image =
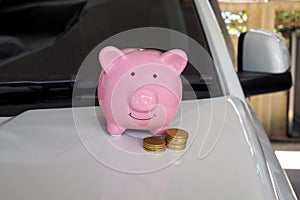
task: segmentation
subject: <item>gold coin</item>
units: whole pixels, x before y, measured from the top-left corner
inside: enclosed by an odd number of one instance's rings
[[[166,149],[166,148],[159,150],[150,150],[144,147],[144,150],[148,152],[155,153],[161,153],[165,151]]]
[[[188,138],[179,138],[168,136],[166,136],[165,139],[168,140],[181,141],[187,141]]]
[[[165,141],[163,137],[157,136],[152,136],[150,137],[144,138],[143,140],[144,144],[152,145],[157,146],[161,146],[165,145]]]
[[[142,146],[145,148],[149,150],[155,151],[158,150],[162,150],[166,148],[164,145],[164,147],[160,147],[158,148],[154,147]]]
[[[176,128],[171,128],[166,131],[165,141],[166,139],[167,147],[168,149],[180,151],[178,150],[184,150],[186,147],[186,145],[188,137],[188,132],[184,130]]]
[[[188,139],[183,139],[171,138],[167,137],[165,138],[167,142],[178,142],[178,143],[182,142],[186,142],[187,140]]]
[[[184,150],[186,147],[185,143],[184,145],[177,145],[169,144],[168,143],[167,148],[173,150],[179,150],[177,151],[181,150]]]
[[[154,149],[163,148],[167,145],[166,144],[158,146],[154,145],[143,144],[145,145],[143,146],[149,149],[153,148]]]
[[[162,148],[148,148],[144,146],[144,150],[152,152],[162,152],[166,150],[166,146]]]
[[[165,151],[166,149],[166,142],[164,138],[159,136],[152,136],[143,139],[143,146],[144,150],[148,151],[149,152],[156,153],[160,153]]]
[[[168,129],[166,132],[166,137],[175,138],[185,139],[188,138],[188,132],[184,130],[176,128],[170,128],[172,129]]]
[[[186,144],[187,141],[180,141],[170,140],[165,141],[167,142],[167,144],[181,145],[182,145]]]

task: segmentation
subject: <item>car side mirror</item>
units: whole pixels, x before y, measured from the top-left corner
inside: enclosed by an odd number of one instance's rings
[[[291,87],[292,81],[290,70],[290,60],[289,51],[284,39],[275,33],[261,30],[251,30],[241,34],[239,38],[238,49],[238,76],[245,94],[245,96],[249,96],[285,90],[287,90]]]

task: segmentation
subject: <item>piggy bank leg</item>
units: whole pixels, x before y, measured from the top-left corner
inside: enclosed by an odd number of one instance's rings
[[[168,126],[164,126],[164,127],[150,132],[154,135],[161,136],[165,135],[166,132],[168,128]]]
[[[110,135],[115,136],[121,136],[124,131],[125,130],[120,129],[117,125],[113,123],[109,123],[108,125],[107,123],[107,131],[108,131]]]

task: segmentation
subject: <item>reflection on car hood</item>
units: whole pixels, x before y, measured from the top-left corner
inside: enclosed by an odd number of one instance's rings
[[[111,138],[105,131],[105,121],[101,112],[97,107],[87,107],[67,109],[34,110],[23,113],[0,126],[0,199],[60,199],[63,192],[64,199],[151,199],[193,199],[275,199],[272,185],[270,181],[263,153],[259,146],[250,121],[245,121],[246,112],[232,100],[225,98],[184,101],[177,116],[172,122],[171,127],[179,127],[187,130],[190,134],[187,148],[185,152],[168,151],[162,154],[154,155],[144,152],[140,145],[141,138],[128,133],[118,138]]]

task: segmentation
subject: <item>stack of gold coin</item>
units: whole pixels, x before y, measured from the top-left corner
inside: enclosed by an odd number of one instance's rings
[[[188,137],[188,132],[184,130],[175,128],[171,128],[166,131],[165,139],[167,144],[167,148],[173,150],[184,150],[186,147],[186,145]]]
[[[152,136],[143,139],[143,144],[144,150],[145,150],[152,153],[161,153],[165,151],[166,149],[166,143],[164,138],[159,136]]]

